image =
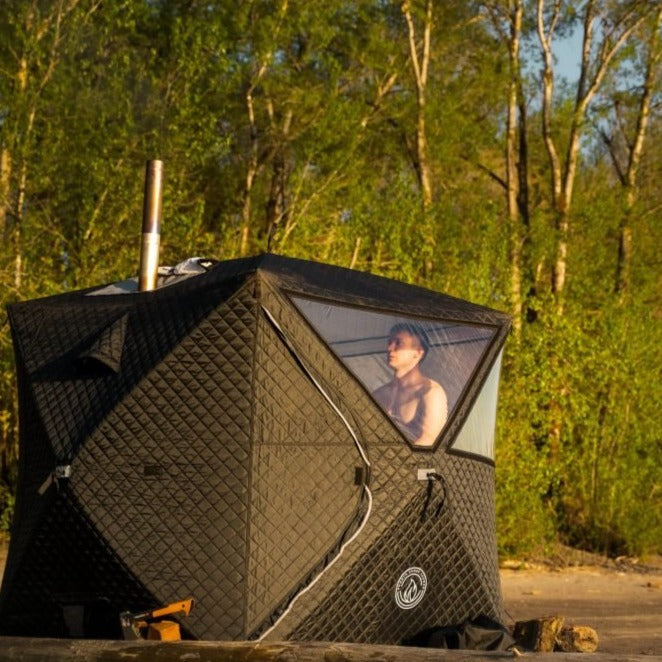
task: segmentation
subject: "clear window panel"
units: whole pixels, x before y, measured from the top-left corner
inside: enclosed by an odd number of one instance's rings
[[[466,420],[452,445],[452,449],[480,456],[494,460],[494,440],[496,424],[498,393],[502,354],[500,352]]]
[[[386,414],[412,444],[419,446],[432,446],[438,438],[496,332],[492,327],[437,320],[427,320],[351,307],[292,296],[294,304],[347,368],[360,382]]]

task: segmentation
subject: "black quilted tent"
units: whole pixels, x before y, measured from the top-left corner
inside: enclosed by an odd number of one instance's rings
[[[20,402],[20,468],[16,512],[0,599],[0,632],[10,635],[116,637],[119,611],[141,611],[193,595],[197,606],[182,624],[187,637],[213,640],[276,639],[397,643],[431,626],[454,624],[482,613],[500,621],[502,609],[495,540],[493,439],[501,351],[509,325],[507,315],[431,291],[355,271],[270,254],[206,265],[203,273],[167,277],[155,291],[138,293],[120,284],[15,304],[7,307],[15,346]],[[426,354],[420,366],[446,403],[434,444],[422,446],[374,393],[394,380],[385,352],[398,323],[424,329]]]

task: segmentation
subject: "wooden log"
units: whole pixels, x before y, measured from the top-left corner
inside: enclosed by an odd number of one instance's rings
[[[275,642],[271,643],[194,641],[169,642],[149,641],[121,641],[73,640],[35,638],[0,637],[0,662],[173,662],[431,662],[448,658],[455,662],[477,662],[484,660],[512,659],[515,653],[503,652],[457,651],[399,646],[317,642]]]
[[[379,645],[318,642],[282,642],[262,643],[240,642],[186,642],[72,640],[0,637],[0,662],[243,662],[490,662],[505,658],[535,662],[577,662],[577,653],[519,653],[448,650]],[[641,655],[592,653],[590,662],[651,662],[651,656]]]
[[[514,625],[513,636],[519,646],[531,651],[540,652],[550,652],[554,651],[557,636],[565,622],[563,616],[549,616],[527,621],[519,621]]]
[[[266,643],[207,641],[162,642],[158,641],[101,641],[78,639],[38,639],[19,637],[0,637],[0,662],[120,662],[440,662],[493,662],[505,658],[535,662],[577,662],[577,653],[534,653],[443,650],[434,648],[411,648],[403,646],[317,642],[278,642]],[[651,662],[651,655],[591,653],[590,662]]]

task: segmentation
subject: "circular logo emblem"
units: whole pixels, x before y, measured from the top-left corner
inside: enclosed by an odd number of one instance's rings
[[[420,603],[423,598],[427,588],[427,578],[423,570],[417,567],[411,567],[404,572],[398,580],[395,590],[395,600],[398,606],[402,609],[411,609]]]

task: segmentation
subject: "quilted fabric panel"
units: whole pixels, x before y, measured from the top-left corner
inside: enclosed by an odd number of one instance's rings
[[[48,505],[50,494],[40,495],[39,490],[52,472],[56,462],[53,452],[36,410],[30,391],[21,387],[19,395],[20,428],[23,441],[29,438],[30,444],[22,443],[19,458],[19,488],[12,526],[11,542],[2,582],[2,590],[0,594],[0,625],[4,620],[4,616],[14,608],[8,597],[8,592],[16,580],[16,572],[22,565],[26,550],[34,544],[32,540],[40,524],[44,510]],[[23,383],[24,377],[19,365],[18,375],[19,385]]]
[[[499,605],[495,603],[471,555],[466,553],[466,542],[457,533],[452,512],[458,505],[448,499],[439,517],[434,515],[436,505],[433,500],[427,510],[428,516],[423,520],[426,498],[424,488],[409,503],[396,522],[342,580],[329,596],[291,635],[292,639],[366,642],[396,644],[430,626],[463,622],[467,618],[483,613],[494,618],[500,618]],[[410,568],[420,568],[425,574],[427,585],[422,601],[412,609],[401,608],[396,602],[395,593],[399,581]]]
[[[494,470],[490,465],[463,458],[450,456],[440,451],[423,461],[404,446],[398,448],[390,446],[371,447],[373,511],[360,537],[349,546],[336,565],[311,592],[303,596],[288,615],[270,635],[269,639],[313,639],[322,635],[338,640],[379,643],[396,643],[430,625],[450,625],[483,612],[499,620],[503,618],[498,568],[493,500]],[[424,564],[432,593],[426,597],[428,609],[400,613],[392,599],[395,584],[405,568]],[[428,483],[416,479],[418,469],[436,469],[443,476],[448,502],[439,521],[427,519],[424,527],[416,516],[422,513]],[[429,510],[433,512],[441,493],[437,484]],[[450,578],[451,586],[430,577]],[[379,587],[391,595],[391,603],[385,598]],[[384,619],[388,621],[388,628],[382,630]]]
[[[240,638],[244,630],[244,599],[246,587],[246,553],[249,461],[250,455],[251,381],[255,332],[255,302],[248,286],[206,318],[115,407],[85,444],[73,466],[72,485],[86,513],[111,546],[160,604],[191,596],[198,600],[187,624],[195,637],[210,639]]]
[[[432,578],[425,623],[433,625],[448,624],[477,614],[476,608],[498,619],[502,617],[494,516],[494,468],[488,464],[448,454],[441,448],[432,453],[413,451],[403,440],[365,392],[348,373],[309,327],[292,323],[293,336],[299,350],[315,368],[319,379],[335,393],[342,394],[340,406],[360,431],[370,455],[373,510],[359,538],[348,547],[331,572],[325,575],[312,591],[303,596],[269,636],[271,640],[294,638],[311,639],[319,637],[364,642],[398,642],[423,628],[420,610],[401,614],[393,599],[393,590],[388,590],[389,600],[382,593],[386,576],[394,587],[406,564],[425,563]],[[427,482],[417,480],[417,469],[433,469],[443,475],[450,505],[438,524],[421,528],[415,514],[421,509]],[[283,318],[293,314],[278,291],[266,288],[268,307]],[[451,586],[444,583],[440,578],[452,578]]]
[[[299,625],[308,619],[312,613],[321,613],[332,596],[341,601],[348,600],[344,607],[349,608],[349,603],[358,599],[356,595],[341,595],[335,593],[338,587],[352,571],[357,563],[361,563],[373,553],[373,548],[379,541],[397,522],[413,497],[423,489],[417,479],[417,463],[404,443],[398,447],[387,445],[370,447],[372,509],[358,537],[348,544],[332,568],[321,576],[314,589],[299,597],[288,613],[269,634],[268,638],[273,641],[294,638],[301,635]],[[374,583],[382,583],[382,577],[376,573],[373,577]]]
[[[32,375],[70,354],[76,348],[81,349],[94,338],[99,336],[108,325],[119,319],[133,303],[125,299],[120,302],[102,301],[103,305],[83,306],[77,302],[63,301],[58,296],[54,299],[40,300],[7,307],[14,335],[17,357],[28,373]]]
[[[509,316],[501,312],[425,288],[358,271],[330,265],[267,254],[253,259],[260,272],[276,274],[282,288],[324,298],[344,301],[353,305],[380,310],[397,310],[406,314],[427,316],[432,311],[442,309],[448,319],[463,320],[508,327],[510,322]]]
[[[256,349],[253,470],[252,485],[248,612],[248,633],[252,632],[275,611],[325,557],[357,514],[363,488],[355,483],[355,472],[363,463],[349,430],[293,357],[267,320],[262,318],[259,325],[259,341]]]
[[[105,297],[68,296],[20,305],[10,310],[10,316],[17,341],[17,359],[24,365],[29,377],[24,386],[32,389],[37,409],[56,455],[62,464],[72,460],[82,442],[114,407],[115,403],[168,354],[189,332],[237,289],[237,282],[229,282],[220,287],[205,290],[179,291],[174,287],[142,294]],[[81,361],[79,357],[119,323],[127,315],[125,340],[120,358],[119,375],[98,361]]]
[[[0,633],[15,636],[86,636],[96,638],[119,638],[121,634],[118,615],[124,609],[136,611],[146,604],[154,604],[154,599],[138,578],[129,571],[115,552],[89,521],[66,485],[62,485],[59,489],[50,493],[44,500],[45,510],[42,514],[40,527],[30,544],[23,552],[17,575],[7,588],[0,626]],[[78,617],[75,630],[68,622],[67,611],[74,611],[85,608],[85,617]]]
[[[456,530],[465,542],[466,553],[473,558],[474,565],[481,576],[486,590],[495,608],[495,618],[503,622],[502,601],[496,540],[496,522],[494,496],[495,492],[495,471],[491,465],[463,457],[448,455],[445,472],[447,487],[455,496],[458,507],[454,512]]]
[[[94,425],[114,404],[117,391],[121,390],[121,381],[115,373],[100,365],[83,365],[78,359],[79,353],[87,348],[93,341],[117,316],[116,312],[98,308],[86,312],[58,307],[50,307],[40,311],[47,325],[35,333],[34,341],[30,344],[25,366],[31,369],[29,381],[38,414],[42,421],[55,455],[62,464],[67,463],[74,457],[75,450]]]

